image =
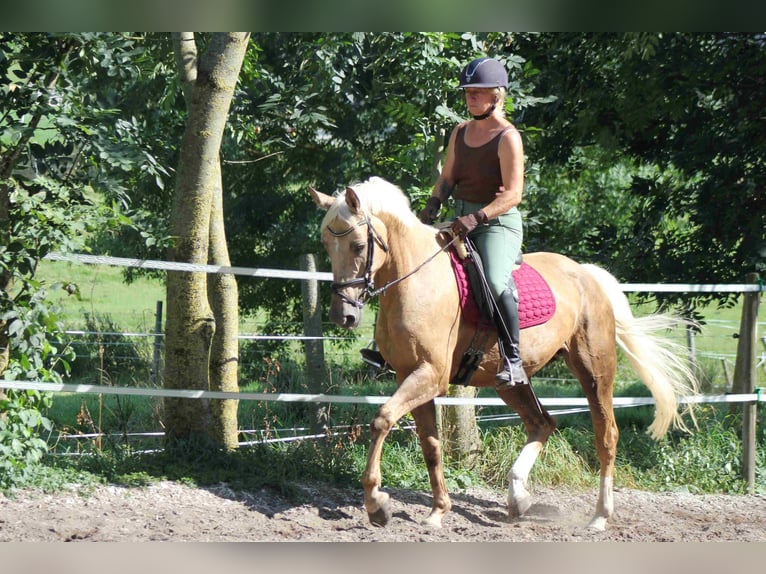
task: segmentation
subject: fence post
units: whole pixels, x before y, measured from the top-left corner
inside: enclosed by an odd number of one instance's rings
[[[162,326],[163,310],[163,301],[156,301],[155,327],[154,332],[155,333],[153,355],[151,378],[151,383],[156,386],[160,384],[159,378],[161,357],[163,332]]]
[[[738,341],[732,392],[736,394],[751,394],[755,392],[756,368],[757,323],[760,292],[749,292],[744,294],[741,320]],[[742,470],[743,479],[747,482],[749,490],[753,493],[755,482],[756,442],[756,415],[757,401],[749,402],[742,406],[742,439],[743,447]],[[752,273],[746,277],[746,283],[757,283],[759,275]]]
[[[307,338],[304,343],[304,348],[306,364],[306,378],[309,392],[313,394],[321,394],[324,390],[325,367],[321,309],[319,298],[319,283],[317,279],[301,280],[304,334]],[[319,404],[315,404],[311,419],[311,428],[314,433],[320,432],[324,425],[323,409]],[[300,270],[310,272],[316,272],[316,259],[314,254],[303,254],[300,259]]]
[[[688,361],[690,370],[698,377],[699,373],[699,366],[697,360],[695,332],[693,325],[689,325],[686,330],[687,334]]]

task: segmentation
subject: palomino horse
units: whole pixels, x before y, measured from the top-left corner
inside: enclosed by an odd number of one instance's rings
[[[438,528],[451,505],[444,481],[440,441],[437,432],[434,398],[446,394],[448,386],[477,329],[463,318],[446,242],[435,228],[420,223],[401,189],[376,176],[334,197],[309,189],[316,204],[327,211],[321,225],[322,240],[330,257],[334,281],[330,320],[347,329],[358,327],[366,297],[381,296],[375,339],[381,353],[395,371],[398,387],[390,399],[379,409],[371,424],[371,443],[366,468],[362,476],[365,506],[372,524],[385,526],[391,517],[389,495],[381,490],[381,454],[384,440],[396,421],[411,411],[428,470],[433,496],[432,509],[424,523]],[[612,402],[619,343],[655,399],[655,418],[649,430],[656,439],[664,435],[671,425],[684,427],[678,412],[678,397],[695,392],[695,379],[667,341],[652,333],[682,320],[659,314],[635,319],[615,277],[595,266],[579,264],[557,253],[528,253],[523,258],[547,280],[555,296],[556,312],[547,323],[522,330],[520,345],[525,369],[530,377],[555,357],[561,355],[581,384],[591,412],[600,467],[600,487],[595,513],[588,527],[602,531],[613,512],[613,475],[618,437]],[[497,390],[499,397],[519,414],[527,433],[527,441],[508,475],[508,509],[510,517],[522,516],[532,505],[526,483],[532,467],[556,423],[538,401],[528,384]],[[493,333],[484,360],[469,383],[473,386],[494,386],[499,357]]]

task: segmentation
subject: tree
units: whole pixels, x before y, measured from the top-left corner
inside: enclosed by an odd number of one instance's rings
[[[124,213],[126,181],[159,177],[164,173],[131,129],[131,123],[122,120],[112,105],[119,92],[115,87],[115,77],[126,83],[147,71],[142,66],[142,51],[131,38],[115,34],[15,34],[2,32],[0,36],[0,210],[0,376],[6,379],[60,381],[74,355],[59,340],[60,322],[55,310],[45,301],[49,291],[63,287],[73,294],[78,289],[72,285],[46,285],[35,277],[38,262],[52,251],[69,252],[84,249],[97,230],[104,233],[129,222]],[[45,450],[45,443],[37,436],[36,429],[49,423],[38,410],[50,404],[50,396],[32,391],[0,393],[0,483],[26,472]]]
[[[225,124],[249,38],[247,33],[218,33],[211,36],[203,53],[198,56],[197,39],[193,33],[174,34],[175,55],[187,105],[187,122],[181,146],[170,225],[173,243],[168,255],[171,261],[204,264],[230,265],[223,226],[223,193],[219,155]],[[203,273],[188,273],[173,271],[167,275],[167,302],[165,388],[237,391],[237,355],[238,304],[236,283],[233,276],[217,275],[209,278]],[[217,405],[204,400],[165,399],[166,431],[169,440],[199,438],[208,439],[226,448],[235,448],[237,439],[236,401],[222,401]]]
[[[583,178],[583,167],[593,173],[592,184],[598,174],[619,167],[626,171],[610,192],[628,196],[617,219],[596,215],[579,229],[588,237],[588,251],[602,253],[619,278],[639,282],[725,283],[742,281],[749,272],[766,269],[766,142],[761,102],[766,98],[766,36],[762,34],[727,33],[715,34],[557,34],[525,35],[519,38],[519,52],[542,71],[534,80],[539,91],[556,94],[556,102],[530,110],[529,120],[545,128],[530,147],[530,154],[549,175],[541,175],[541,185],[555,186],[554,192],[567,195],[573,186],[565,184]],[[594,186],[589,203],[576,207],[582,214],[604,197]],[[694,297],[699,302],[713,298],[726,302],[731,294],[709,294]],[[547,235],[556,237],[555,228]],[[535,207],[544,211],[545,203]]]

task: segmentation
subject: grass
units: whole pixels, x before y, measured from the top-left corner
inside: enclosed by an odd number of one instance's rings
[[[154,332],[157,302],[165,303],[165,288],[163,280],[141,276],[129,284],[125,283],[122,269],[117,267],[42,260],[36,276],[50,284],[57,282],[70,283],[78,285],[78,291],[72,296],[65,289],[51,295],[51,301],[61,306],[66,318],[65,325],[67,329],[83,329],[83,316],[109,316],[127,332]]]
[[[327,440],[247,447],[230,454],[192,445],[142,455],[136,451],[159,446],[156,439],[126,441],[125,432],[161,430],[161,402],[152,398],[58,394],[49,415],[54,420],[56,431],[114,433],[110,437],[69,442],[52,440],[55,454],[71,450],[91,453],[85,457],[50,456],[36,480],[39,485],[55,488],[63,482],[141,484],[164,478],[198,484],[225,482],[244,488],[267,486],[289,491],[291,481],[314,479],[356,486],[367,456],[367,425],[377,407],[358,405],[325,405],[324,416],[337,433]],[[618,485],[660,490],[681,487],[704,492],[743,492],[743,482],[738,479],[741,445],[727,407],[703,407],[700,432],[690,435],[673,434],[659,443],[652,442],[643,432],[653,416],[651,407],[617,410],[621,434],[615,478]],[[45,261],[39,275],[49,281],[71,281],[80,285],[79,298],[62,293],[55,296],[68,316],[68,329],[84,329],[84,316],[113,330],[152,332],[156,302],[165,300],[162,281],[143,277],[126,286],[119,268]],[[598,468],[589,415],[558,416],[559,430],[552,436],[530,478],[532,484],[591,488],[596,484]],[[482,426],[483,452],[479,468],[465,468],[448,460],[445,465],[446,480],[451,491],[478,483],[502,489],[511,463],[526,441],[520,424],[503,422]],[[254,342],[242,354],[242,391],[308,392],[298,343],[264,354]],[[709,309],[705,312],[707,323],[695,341],[710,391],[724,392],[727,388],[720,357],[733,362],[737,341],[732,336],[738,325],[741,306]],[[393,377],[374,377],[360,362],[355,348],[333,348],[328,355],[332,366],[325,382],[328,392],[340,394],[387,395],[394,391]],[[428,479],[417,442],[411,431],[395,431],[385,445],[383,465],[386,485],[428,490]],[[239,412],[241,428],[261,429],[273,436],[287,436],[289,427],[305,426],[311,405],[242,401]],[[132,369],[125,363],[105,361],[103,354],[89,360],[77,373],[77,382],[144,386],[148,384],[148,369]],[[579,386],[560,364],[552,364],[534,384],[541,397],[582,396]],[[620,396],[637,396],[648,393],[626,366],[621,366],[618,389]],[[762,470],[766,464],[764,409],[759,410],[758,492],[766,492]],[[150,351],[131,340],[133,360],[145,362]],[[372,338],[372,316],[366,314],[362,346]],[[482,407],[477,413],[507,412],[507,409]],[[91,349],[111,341],[101,336]],[[765,385],[766,374],[759,371],[759,385]],[[242,332],[254,332],[251,323]],[[759,319],[766,318],[763,307]]]

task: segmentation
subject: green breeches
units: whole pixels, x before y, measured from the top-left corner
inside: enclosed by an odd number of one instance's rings
[[[517,208],[513,208],[506,213],[489,221],[487,225],[481,225],[474,229],[469,235],[480,254],[484,267],[485,274],[493,296],[495,300],[508,287],[516,261],[520,252],[523,238],[523,231],[521,215]],[[457,217],[475,212],[483,208],[484,204],[456,200],[455,213]]]

